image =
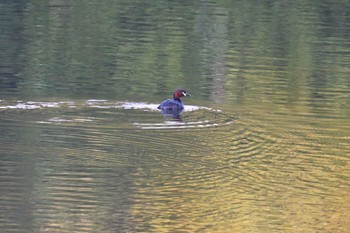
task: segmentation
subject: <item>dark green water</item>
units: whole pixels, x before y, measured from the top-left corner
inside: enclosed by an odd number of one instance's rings
[[[64,0],[42,1],[0,1],[0,179],[0,232],[350,232],[350,221],[350,12],[349,1],[137,1],[68,1]],[[193,96],[184,100],[186,106],[180,121],[165,118],[155,109],[162,100],[171,97],[173,89],[185,87]]]

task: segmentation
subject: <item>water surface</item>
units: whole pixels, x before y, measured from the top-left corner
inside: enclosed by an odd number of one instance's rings
[[[0,3],[1,30],[0,83],[0,232],[348,232],[350,228],[350,164],[350,110],[349,91],[350,33],[349,4],[345,1],[334,3],[326,1],[291,2],[215,1],[133,1],[110,0],[102,2],[88,1],[74,3],[67,1],[21,1]],[[157,109],[159,102],[172,96],[172,91],[180,86],[186,88],[194,97],[184,98],[185,108],[180,120],[164,117]]]

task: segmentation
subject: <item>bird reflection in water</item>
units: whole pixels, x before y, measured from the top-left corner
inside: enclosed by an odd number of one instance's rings
[[[182,121],[180,113],[184,110],[183,109],[179,110],[181,109],[171,109],[167,108],[169,109],[161,109],[161,113],[163,114],[165,118],[170,118],[177,121]]]

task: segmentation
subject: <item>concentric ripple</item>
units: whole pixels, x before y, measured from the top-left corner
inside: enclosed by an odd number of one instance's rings
[[[21,201],[28,199],[27,215],[34,216],[48,231],[75,216],[80,223],[68,222],[69,233],[97,228],[94,222],[85,219],[96,219],[101,222],[109,215],[116,229],[129,229],[131,225],[146,232],[161,232],[163,226],[194,232],[204,229],[220,232],[250,221],[253,212],[257,221],[264,220],[267,214],[272,221],[280,216],[280,206],[284,206],[294,222],[329,206],[346,213],[349,208],[342,199],[349,192],[348,119],[327,119],[292,113],[245,112],[241,108],[238,113],[232,111],[233,107],[222,107],[223,111],[197,106],[188,106],[182,114],[182,120],[165,119],[156,108],[156,104],[132,102],[115,102],[104,100],[89,100],[78,102],[63,101],[45,102],[0,102],[0,110],[2,114],[2,138],[5,142],[2,148],[3,158],[0,167],[0,180],[5,188],[0,202],[5,208],[0,212],[1,226],[10,226],[14,221],[7,213],[22,208]],[[218,229],[207,223],[213,223],[223,226]],[[308,218],[307,225],[319,221]],[[95,211],[101,207],[105,207],[98,216]],[[195,223],[189,227],[188,218]],[[27,197],[27,193],[36,195]],[[295,205],[299,201],[303,206]],[[46,222],[41,219],[51,220]]]
[[[72,123],[76,124],[103,121],[110,116],[101,116],[97,117],[91,116],[98,114],[99,110],[110,110],[108,113],[109,115],[113,109],[120,110],[127,110],[134,122],[127,122],[132,127],[145,130],[183,129],[189,129],[215,127],[224,126],[233,122],[233,118],[224,114],[221,110],[201,106],[191,105],[186,105],[182,115],[184,115],[183,119],[174,119],[165,117],[163,120],[159,118],[159,111],[157,108],[158,104],[142,102],[136,102],[120,101],[116,102],[100,99],[90,99],[85,101],[24,101],[20,100],[11,102],[3,100],[0,101],[0,110],[26,110],[30,111],[35,110],[42,110],[54,108],[58,110],[54,116],[50,115],[47,119],[38,119],[34,122],[42,124],[65,124]],[[82,115],[82,112],[89,110],[97,109],[94,114],[90,112]],[[153,113],[157,113],[157,115],[148,116],[148,112]],[[120,125],[125,125],[126,122],[119,122]],[[104,114],[108,114],[106,111],[99,111]],[[66,112],[72,113],[67,116]]]

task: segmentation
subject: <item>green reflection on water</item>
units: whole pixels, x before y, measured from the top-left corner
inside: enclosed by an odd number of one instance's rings
[[[1,150],[3,167],[0,171],[2,205],[6,207],[0,214],[1,229],[28,229],[76,231],[143,231],[166,232],[172,230],[222,232],[235,230],[239,232],[303,231],[304,232],[349,230],[349,172],[348,146],[349,136],[349,21],[348,2],[310,1],[283,2],[229,1],[107,1],[60,2],[17,1],[13,3],[1,3],[0,44],[3,52],[0,56],[0,100],[78,101],[95,98],[117,101],[129,100],[156,103],[171,95],[172,90],[183,85],[195,96],[188,103],[222,109],[222,114],[203,112],[184,113],[184,121],[220,123],[218,127],[201,129],[163,131],[138,129],[133,123],[157,123],[165,121],[159,113],[110,109],[91,110],[87,107],[28,110],[1,109],[0,138],[4,145]],[[54,122],[49,119],[84,119],[87,121]],[[224,125],[226,118],[234,120],[234,124]]]

